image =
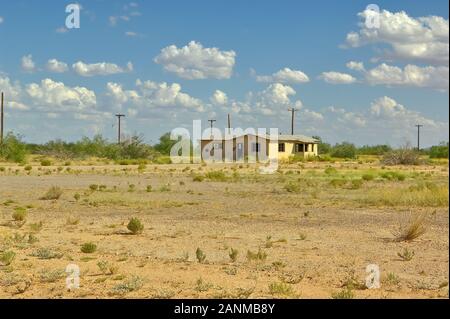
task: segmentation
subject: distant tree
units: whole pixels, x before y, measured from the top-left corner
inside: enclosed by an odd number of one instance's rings
[[[328,143],[323,142],[321,137],[319,136],[313,136],[313,138],[319,141],[318,146],[318,151],[319,155],[324,154],[328,154],[331,152],[332,146]]]
[[[448,158],[449,156],[449,143],[447,142],[441,142],[440,144],[436,146],[432,146],[429,150],[428,153],[431,159],[432,158]]]
[[[164,133],[159,139],[159,143],[155,145],[154,144],[154,149],[160,153],[164,155],[170,155],[170,152],[171,148],[178,142],[175,140],[171,140],[170,137],[170,133]]]
[[[388,152],[392,150],[392,148],[388,145],[375,145],[371,146],[367,145],[363,145],[365,146],[360,147],[357,149],[357,153],[361,155],[383,155]]]
[[[22,137],[19,135],[15,135],[11,131],[4,137],[3,142],[0,146],[0,158],[10,161],[19,163],[24,161],[28,152],[26,144],[22,141]]]
[[[330,154],[332,157],[343,158],[355,158],[356,156],[356,149],[355,145],[347,142],[344,142],[340,144],[336,144],[332,149]]]

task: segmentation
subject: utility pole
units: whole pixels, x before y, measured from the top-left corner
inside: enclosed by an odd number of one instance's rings
[[[217,121],[212,119],[207,121],[210,122],[211,136],[212,138],[213,134],[213,123]]]
[[[295,112],[297,112],[297,109],[293,108],[291,108],[287,110],[292,113],[291,124],[291,135],[294,135],[294,124]]]
[[[419,124],[415,125],[417,128],[418,129],[417,134],[417,151],[420,151],[420,128],[424,126],[422,125]]]
[[[231,118],[229,112],[228,114],[228,132],[230,135],[231,131]]]
[[[118,119],[118,144],[121,144],[121,118],[126,116],[123,114],[117,114],[115,115]]]
[[[0,144],[3,144],[3,142],[4,134],[3,136],[4,130],[4,94],[5,93],[1,92],[1,101],[0,120]]]

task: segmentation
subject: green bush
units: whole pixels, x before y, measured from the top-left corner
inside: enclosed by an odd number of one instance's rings
[[[375,179],[375,176],[372,174],[366,173],[368,174],[363,174],[362,177],[363,180],[366,181],[371,181]]]
[[[40,165],[43,166],[51,166],[52,164],[51,160],[47,159],[43,159],[40,161]]]
[[[447,142],[448,143],[442,142],[444,143],[440,143],[440,145],[436,146],[432,146],[428,151],[430,158],[448,158],[449,156],[449,143]]]
[[[0,146],[0,158],[3,158],[5,160],[15,162],[17,163],[24,162],[28,153],[28,151],[25,143],[23,143],[20,136],[16,136],[11,132],[4,137],[3,143]]]
[[[333,175],[338,173],[337,169],[332,167],[329,167],[325,169],[324,173],[328,175]]]
[[[93,253],[97,250],[97,245],[91,242],[87,242],[89,243],[84,243],[81,247],[81,252],[86,253],[88,254]]]
[[[331,154],[332,157],[341,158],[355,158],[356,156],[356,149],[355,145],[347,142],[344,142],[340,144],[336,144],[332,149]]]
[[[133,234],[139,234],[143,232],[144,228],[144,226],[138,218],[131,218],[127,226],[127,229]]]

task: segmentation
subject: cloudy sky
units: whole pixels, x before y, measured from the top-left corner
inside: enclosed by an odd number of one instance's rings
[[[225,127],[227,113],[231,114],[233,127],[277,127],[283,133],[290,132],[290,107],[297,107],[296,132],[308,135],[318,135],[330,142],[350,141],[360,145],[380,143],[399,145],[409,141],[415,143],[415,124],[423,124],[422,139],[424,146],[448,141],[449,117],[449,40],[448,1],[376,1],[381,13],[375,18],[366,1],[206,1],[137,1],[99,0],[81,1],[80,29],[68,29],[65,24],[68,1],[0,0],[0,90],[6,93],[6,130],[20,133],[27,141],[42,142],[57,138],[72,140],[100,133],[111,139],[115,139],[117,127],[114,113],[126,113],[124,126],[127,133],[143,133],[147,142],[155,143],[161,134],[178,127],[191,127],[193,120],[200,119],[207,128],[207,119],[214,118],[218,127]]]

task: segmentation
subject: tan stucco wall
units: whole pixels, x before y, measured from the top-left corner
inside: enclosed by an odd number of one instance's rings
[[[290,158],[288,157],[294,156],[298,156],[306,158],[309,157],[317,156],[318,154],[318,144],[314,144],[300,143],[305,145],[305,152],[295,152],[295,146],[296,142],[284,141],[280,141],[276,144],[283,143],[285,144],[285,152],[278,152],[278,156],[279,160],[286,160]],[[277,149],[278,151],[278,147],[277,145]]]
[[[228,141],[233,148],[233,157],[232,161],[237,161],[238,144],[241,143],[243,144],[243,155],[242,157],[244,160],[250,156],[249,151],[251,151],[251,147],[249,148],[249,143],[252,143],[256,142],[260,143],[260,147],[263,148],[263,143],[265,143],[265,154],[270,157],[274,154],[277,154],[279,160],[286,160],[293,156],[298,156],[306,158],[309,157],[313,157],[318,155],[318,145],[310,143],[301,143],[305,145],[305,152],[295,152],[295,142],[287,141],[281,141],[269,143],[269,141],[264,139],[257,139],[254,137],[250,137],[246,136],[243,138],[239,138],[232,141]],[[222,148],[225,149],[226,141],[215,141],[201,140],[202,159],[203,157],[203,151],[206,149],[210,150],[210,143],[222,143]],[[285,152],[278,152],[278,143],[285,143]],[[225,153],[223,150],[222,155],[222,160],[226,159]],[[227,161],[231,161],[231,160],[227,158]]]

